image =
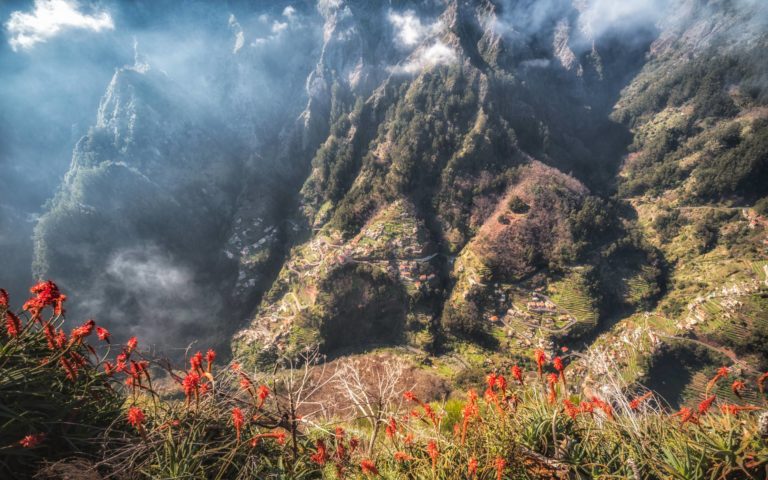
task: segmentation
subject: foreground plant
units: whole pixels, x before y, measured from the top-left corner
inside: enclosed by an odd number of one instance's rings
[[[523,479],[528,478],[736,479],[768,477],[768,417],[764,406],[745,403],[746,393],[763,393],[768,375],[732,379],[731,390],[742,403],[727,403],[715,393],[717,383],[736,374],[725,366],[716,372],[699,403],[670,413],[650,390],[629,394],[629,387],[604,378],[605,392],[574,395],[566,358],[535,351],[533,372],[514,365],[509,372],[490,372],[482,396],[473,390],[452,400],[457,416],[450,416],[447,403],[437,403],[401,386],[402,367],[395,362],[377,367],[347,359],[332,371],[317,352],[309,349],[297,358],[285,358],[271,374],[244,371],[238,362],[219,365],[214,350],[195,352],[181,368],[143,356],[134,337],[120,347],[113,361],[108,360],[110,333],[90,320],[66,333],[61,327],[64,297],[51,282],[33,287],[34,295],[19,314],[9,311],[7,294],[0,290],[0,309],[6,321],[0,352],[0,414],[6,426],[1,433],[0,457],[4,478],[32,468],[38,459],[52,460],[71,453],[92,458],[104,474],[120,478],[188,478],[192,479],[301,478]],[[95,333],[104,354],[86,342]],[[340,398],[349,405],[329,413]],[[154,386],[163,384],[162,396]]]

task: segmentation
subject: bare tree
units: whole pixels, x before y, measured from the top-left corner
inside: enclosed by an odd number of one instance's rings
[[[404,389],[400,386],[404,370],[403,363],[392,359],[381,361],[369,358],[345,359],[340,365],[334,376],[334,383],[340,394],[351,401],[349,408],[360,418],[366,420],[370,425],[372,432],[367,448],[368,453],[372,454],[376,439],[381,426],[385,424],[393,409],[398,410]]]

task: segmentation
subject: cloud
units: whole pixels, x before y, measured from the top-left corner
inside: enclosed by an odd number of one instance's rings
[[[79,4],[74,0],[35,0],[33,9],[31,13],[16,11],[12,12],[5,26],[9,36],[9,42],[13,50],[28,49],[39,43],[44,42],[68,29],[81,29],[95,32],[114,29],[114,21],[108,12],[95,12],[91,15],[85,14],[79,11]]]
[[[398,44],[404,47],[413,47],[419,44],[427,37],[438,30],[443,25],[439,21],[429,25],[422,24],[421,20],[411,9],[401,13],[390,11],[388,15],[388,19],[396,29],[395,37]]]
[[[438,41],[428,47],[420,50],[413,56],[405,64],[396,66],[390,69],[393,73],[399,73],[412,74],[417,73],[425,68],[441,65],[447,65],[455,63],[457,59],[456,52],[449,46],[440,41]]]
[[[274,21],[271,28],[271,31],[276,34],[281,32],[287,29],[288,25],[288,23],[286,22],[282,22]]]
[[[592,38],[598,38],[608,31],[616,29],[623,31],[630,31],[637,26],[651,25],[663,18],[670,4],[668,0],[644,0],[626,1],[604,0],[592,0],[586,3],[586,7],[579,16],[579,23],[583,32]]]
[[[290,5],[285,7],[282,13],[283,16],[291,20],[296,13],[296,9],[292,6]]]

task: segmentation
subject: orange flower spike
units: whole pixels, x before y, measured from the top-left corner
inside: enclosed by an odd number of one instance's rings
[[[110,333],[106,328],[100,327],[96,327],[96,331],[98,339],[101,341],[105,341],[110,344]]]
[[[592,404],[603,411],[609,419],[613,420],[613,411],[612,406],[593,395],[592,400]]]
[[[257,405],[257,409],[261,409],[263,406],[270,393],[270,389],[265,385],[260,385],[257,389],[257,397],[259,402]]]
[[[33,434],[27,435],[20,440],[18,444],[24,448],[33,448],[42,443],[46,434],[40,433],[38,434]]]
[[[232,411],[232,419],[234,427],[236,431],[236,435],[238,443],[240,441],[241,429],[245,423],[245,419],[242,411],[239,407],[234,407]]]
[[[488,388],[492,390],[496,386],[496,382],[497,376],[495,373],[491,373],[486,377],[486,381]]]
[[[132,337],[127,341],[125,351],[127,355],[129,355],[135,351],[138,345],[138,342],[136,336]]]
[[[420,401],[415,395],[412,391],[407,391],[403,393],[403,396],[406,401],[412,402],[421,403]]]
[[[679,416],[681,419],[681,426],[688,422],[693,423],[697,423],[696,417],[694,412],[690,408],[686,407],[682,407],[679,411],[670,416],[675,417]]]
[[[315,463],[321,466],[324,466],[329,457],[327,451],[325,443],[321,438],[316,441],[316,453],[310,456],[310,460]]]
[[[194,396],[196,399],[199,394],[200,387],[200,383],[201,377],[196,373],[192,371],[187,374],[183,380],[182,385],[185,395],[188,401]]]
[[[544,351],[540,349],[534,351],[535,356],[535,360],[537,365],[538,374],[541,380],[543,378],[543,367],[547,361],[547,357]]]
[[[216,354],[214,350],[210,349],[206,352],[206,370],[209,374],[211,372],[211,368],[214,361],[216,357]]]
[[[468,399],[462,411],[462,417],[461,444],[464,445],[468,424],[473,417],[479,416],[479,408],[477,404],[477,394],[472,388],[468,392]]]
[[[574,405],[571,401],[567,399],[563,399],[563,403],[566,414],[572,419],[576,420],[576,417],[580,412],[579,408]]]
[[[521,386],[524,386],[524,381],[522,371],[518,365],[514,365],[511,370],[511,371],[513,378],[519,382]]]
[[[768,372],[764,373],[758,377],[757,381],[757,385],[760,393],[764,395],[764,387],[767,380],[768,382]]]
[[[740,380],[735,380],[732,384],[731,389],[735,396],[736,396],[740,399],[743,399],[741,392],[746,388],[746,383]]]
[[[649,391],[644,394],[640,396],[633,399],[629,404],[629,408],[634,411],[638,410],[641,404],[646,400],[652,396],[652,393],[653,392]]]
[[[398,451],[394,453],[394,459],[399,462],[411,461],[413,458],[405,452],[402,451]]]
[[[558,381],[558,374],[550,373],[547,377],[547,382],[549,386],[549,390],[548,401],[550,404],[554,404],[556,402],[557,396],[556,388],[555,387]]]
[[[198,373],[202,373],[202,365],[203,357],[202,353],[198,350],[190,359],[190,370]]]
[[[9,337],[16,337],[20,334],[21,330],[21,323],[18,317],[14,313],[9,310],[6,310],[4,316],[5,314],[5,321],[6,331]]]
[[[377,476],[379,473],[377,468],[375,464],[372,460],[368,459],[361,460],[360,466],[363,474],[367,476]]]
[[[476,458],[475,457],[471,457],[468,463],[468,474],[470,478],[474,478],[477,474],[478,466],[478,462]]]
[[[88,336],[93,332],[95,325],[95,321],[91,319],[87,321],[82,325],[73,329],[70,335],[70,341],[73,343],[79,342],[79,341]]]
[[[722,365],[717,371],[715,375],[708,383],[705,390],[707,394],[715,385],[721,378],[727,378],[729,374],[729,368]]]
[[[711,406],[716,399],[716,395],[712,395],[701,402],[698,406],[698,413],[699,415],[703,415],[707,413],[711,407]]]
[[[143,429],[143,425],[146,418],[144,412],[140,408],[136,407],[129,407],[127,414],[127,419],[129,424],[141,432]]]
[[[396,421],[394,417],[390,417],[387,424],[385,431],[387,438],[391,438],[390,439],[394,438],[397,432],[397,425]]]
[[[501,480],[503,475],[503,472],[506,466],[506,461],[501,456],[495,458],[494,462],[494,466],[496,471],[496,478],[497,480]]]
[[[437,462],[439,455],[439,451],[437,445],[435,441],[431,440],[427,445],[426,450],[432,462],[432,470],[435,471]]]
[[[496,388],[500,390],[504,396],[506,393],[507,385],[507,381],[503,375],[497,375],[495,380],[495,384]]]

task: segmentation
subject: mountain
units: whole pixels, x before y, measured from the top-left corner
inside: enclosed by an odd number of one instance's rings
[[[253,71],[272,65],[247,42],[248,21],[229,18],[235,47],[216,59],[226,94],[212,99],[185,91],[184,84],[142,63],[118,71],[103,99],[97,124],[75,149],[71,169],[36,230],[36,269],[86,298],[115,300],[114,310],[97,303],[80,307],[168,344],[205,335],[232,343],[233,353],[253,365],[269,366],[277,356],[315,345],[331,357],[389,347],[457,382],[490,367],[503,367],[539,348],[580,352],[574,363],[587,388],[598,388],[602,368],[618,368],[627,380],[653,385],[674,403],[702,389],[710,369],[731,362],[746,370],[768,367],[765,345],[768,332],[766,225],[768,170],[766,10],[760,2],[712,0],[641,2],[645,10],[601,10],[604,2],[499,0],[398,2],[323,1],[305,9],[307,34],[274,81],[254,77]],[[212,102],[225,105],[224,115],[212,115]],[[122,318],[118,310],[140,312],[135,318]]]

